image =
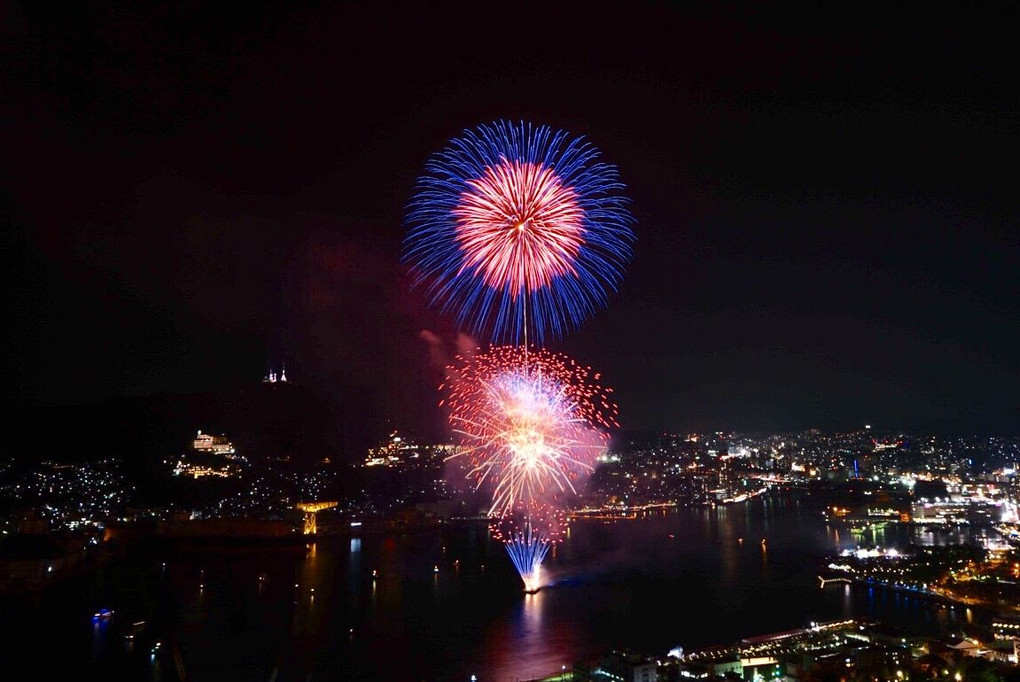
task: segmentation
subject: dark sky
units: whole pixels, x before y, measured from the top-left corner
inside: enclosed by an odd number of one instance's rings
[[[409,430],[438,428],[437,371],[422,331],[439,337],[445,353],[456,349],[457,330],[410,289],[399,262],[405,204],[428,156],[466,128],[503,118],[543,123],[584,136],[618,167],[637,220],[635,251],[619,292],[581,328],[550,346],[600,370],[618,398],[621,426],[628,429],[736,429],[851,428],[867,423],[896,429],[951,423],[1014,433],[1018,424],[1018,97],[1020,82],[1013,62],[1018,13],[1007,3],[923,3],[909,16],[889,16],[884,5],[836,4],[817,14],[716,4],[695,12],[678,2],[557,5],[424,3],[266,3],[198,3],[7,3],[0,12],[3,35],[3,196],[6,326],[2,336],[3,386],[8,405],[75,404],[126,395],[217,390],[254,381],[284,361],[291,380],[332,391]]]

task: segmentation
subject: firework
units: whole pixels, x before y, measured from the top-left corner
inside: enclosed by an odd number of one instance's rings
[[[546,505],[534,504],[507,510],[500,515],[490,519],[490,531],[493,537],[504,544],[509,558],[523,581],[526,592],[536,592],[542,585],[541,566],[552,545],[560,541],[562,528],[566,525],[564,515],[559,509]]]
[[[578,492],[578,484],[592,471],[594,460],[605,450],[609,429],[616,426],[616,407],[610,398],[612,390],[599,385],[599,375],[562,354],[518,347],[496,347],[479,354],[459,357],[460,363],[448,368],[449,379],[440,390],[445,391],[450,424],[464,446],[449,459],[456,460],[465,476],[475,481],[476,489],[491,489],[490,516],[501,516],[515,508],[558,503]]]
[[[466,131],[428,161],[409,206],[403,260],[409,266],[413,282],[444,312],[453,312],[459,324],[476,334],[488,333],[494,342],[528,343],[528,333],[538,345],[547,336],[557,336],[578,325],[604,303],[608,292],[616,288],[623,265],[631,259],[632,221],[615,166],[596,161],[600,152],[582,138],[544,126],[498,121]]]

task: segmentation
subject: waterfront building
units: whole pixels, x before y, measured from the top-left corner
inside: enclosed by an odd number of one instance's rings
[[[603,658],[601,662],[592,669],[587,678],[593,682],[657,682],[659,665],[658,661],[649,657],[634,652],[615,650]]]

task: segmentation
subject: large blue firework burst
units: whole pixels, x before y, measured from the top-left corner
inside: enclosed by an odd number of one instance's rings
[[[601,153],[583,138],[524,122],[514,123],[500,120],[462,133],[427,161],[408,207],[402,262],[408,267],[413,285],[422,290],[433,304],[454,317],[461,328],[475,335],[487,335],[492,343],[542,343],[546,337],[561,337],[606,304],[608,293],[617,289],[622,269],[632,256],[633,220],[616,167],[597,160]]]

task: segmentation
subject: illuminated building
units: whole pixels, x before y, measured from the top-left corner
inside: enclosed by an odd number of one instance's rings
[[[204,434],[199,429],[193,443],[193,449],[202,452],[210,452],[216,454],[233,454],[235,451],[233,445],[229,442],[225,436],[214,436],[210,434]]]
[[[658,662],[636,653],[621,651],[614,651],[606,657],[590,672],[590,679],[609,682],[656,682],[658,678]]]
[[[286,383],[287,381],[285,366],[282,366],[279,374],[273,369],[270,370],[266,377],[263,378],[263,382],[270,383],[274,383],[281,382]]]
[[[369,449],[363,465],[369,467],[409,468],[430,466],[441,462],[443,458],[455,454],[459,446],[448,444],[431,445],[427,446],[419,445],[399,435],[395,430],[390,435],[386,442],[378,447]]]
[[[205,434],[199,429],[193,443],[193,452],[181,456],[174,465],[173,473],[175,476],[186,475],[196,479],[207,476],[216,476],[224,478],[229,478],[240,473],[241,466],[247,464],[247,459],[237,454],[233,445],[225,436],[214,436],[210,434]]]

